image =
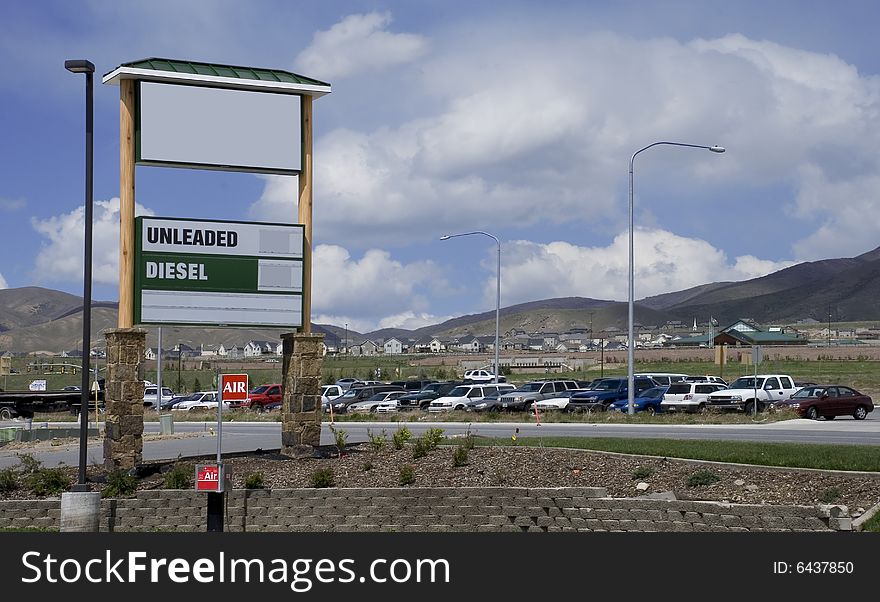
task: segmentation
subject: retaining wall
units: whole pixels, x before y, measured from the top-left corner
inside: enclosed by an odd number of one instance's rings
[[[852,521],[845,506],[774,506],[634,498],[608,498],[604,488],[380,488],[358,489],[329,488],[320,489],[233,490],[227,494],[226,532],[331,531],[501,532],[608,531],[668,532],[725,531],[852,531]],[[206,495],[188,490],[139,491],[134,498],[102,500],[101,531],[206,531]],[[58,527],[60,523],[60,498],[42,500],[0,501],[0,528]]]

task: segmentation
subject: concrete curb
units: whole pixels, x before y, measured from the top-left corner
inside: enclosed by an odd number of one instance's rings
[[[852,521],[852,531],[862,531],[864,523],[868,522],[872,517],[880,511],[880,503],[877,503],[857,518]]]

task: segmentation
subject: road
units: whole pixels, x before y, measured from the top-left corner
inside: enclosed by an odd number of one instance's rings
[[[338,422],[335,427],[347,431],[349,444],[368,441],[368,430],[378,434],[384,429],[389,437],[400,425],[405,425],[417,436],[429,428],[442,428],[447,435],[464,434],[469,430],[474,435],[497,438],[555,436],[696,439],[775,442],[880,445],[880,417],[873,413],[865,421],[856,421],[850,418],[840,418],[832,422],[801,419],[762,424],[710,425],[681,425],[554,423],[504,423],[398,422]],[[217,439],[213,431],[215,424],[176,422],[174,438],[146,439],[144,445],[144,461],[165,460],[180,457],[212,456],[216,454]],[[223,424],[223,453],[247,452],[257,449],[276,450],[280,447],[280,422],[228,422]],[[46,466],[78,465],[78,447],[76,443],[30,452]],[[18,464],[17,454],[24,450],[0,448],[0,468]],[[102,443],[94,439],[88,446],[88,464],[102,464]],[[331,444],[336,441],[326,422],[322,431],[321,444]],[[144,433],[154,434],[159,432],[159,424],[147,422]],[[71,423],[52,423],[59,426],[71,426]],[[0,423],[1,428],[13,423]]]

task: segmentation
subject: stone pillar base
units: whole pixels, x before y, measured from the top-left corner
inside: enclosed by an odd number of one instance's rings
[[[323,334],[288,333],[282,335],[283,362],[282,371],[283,394],[282,407],[282,453],[294,457],[312,457],[315,447],[320,446],[321,424],[320,396]]]
[[[143,420],[144,410],[143,403],[144,385],[141,361],[144,355],[146,330],[134,328],[125,328],[106,331],[107,367],[105,386],[105,418],[104,463],[107,469],[129,469],[141,464],[143,457]]]

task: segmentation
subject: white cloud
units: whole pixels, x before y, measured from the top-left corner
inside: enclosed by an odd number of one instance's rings
[[[554,36],[510,25],[484,23],[480,27],[432,37],[433,53],[405,74],[397,94],[388,95],[384,125],[372,120],[328,132],[315,141],[315,233],[329,232],[328,242],[344,239],[349,249],[411,243],[453,228],[465,217],[472,225],[498,230],[545,226],[544,243],[552,239],[552,225],[571,222],[618,228],[625,205],[627,159],[637,149],[657,139],[727,146],[726,155],[693,152],[685,158],[666,151],[640,156],[639,176],[660,186],[698,196],[742,190],[743,202],[737,207],[744,219],[761,219],[761,203],[748,201],[762,185],[784,189],[782,203],[792,207],[792,228],[800,228],[800,219],[825,220],[832,231],[849,209],[855,216],[874,206],[869,198],[880,198],[880,186],[873,174],[880,172],[880,77],[864,76],[837,57],[751,40],[741,35],[682,43],[667,38],[638,40],[611,33],[566,34],[564,27]],[[254,217],[274,219],[292,213],[296,197],[295,179],[269,180],[262,197],[251,209]],[[870,220],[846,219],[847,236],[862,246],[874,235]],[[819,233],[825,252],[843,254],[856,244]],[[860,183],[861,202],[842,195],[846,186]],[[798,259],[810,256],[811,238],[796,248]],[[815,191],[817,177],[836,184]],[[675,228],[668,218],[659,227]]]
[[[628,233],[619,234],[607,247],[580,247],[564,242],[541,244],[528,241],[511,241],[502,247],[502,304],[506,306],[539,299],[570,296],[579,296],[600,299],[626,300],[629,274]],[[668,231],[636,229],[634,244],[635,299],[687,288],[711,282],[744,280],[765,275],[794,264],[790,261],[774,262],[747,256],[737,257],[732,264],[723,252],[705,241],[678,236]],[[495,281],[484,286],[484,299],[495,298]]]
[[[36,258],[33,274],[38,281],[81,281],[83,277],[83,261],[85,233],[84,207],[79,207],[70,212],[41,220],[32,217],[32,226],[38,233],[46,238]],[[92,271],[93,281],[97,283],[113,284],[119,282],[119,197],[95,202],[93,220]],[[136,215],[153,215],[152,211],[138,204],[136,208]]]
[[[311,45],[300,53],[296,60],[297,68],[306,73],[320,74],[320,78],[331,80],[366,71],[380,71],[389,67],[413,61],[424,53],[428,42],[424,37],[416,34],[388,32],[387,28],[391,21],[390,13],[374,13],[349,15],[325,31],[320,31],[315,34]]]
[[[316,315],[314,321],[322,323],[330,322],[337,325],[347,322],[353,330],[372,330],[378,325],[392,327],[405,323],[414,324],[431,319],[427,313],[428,301],[421,291],[439,274],[436,266],[430,261],[416,262],[405,264],[392,258],[389,252],[376,249],[367,250],[361,258],[353,258],[346,249],[333,245],[319,245],[314,248],[313,261],[313,310]]]
[[[4,289],[8,288],[8,285],[2,274],[0,274],[0,289]]]

